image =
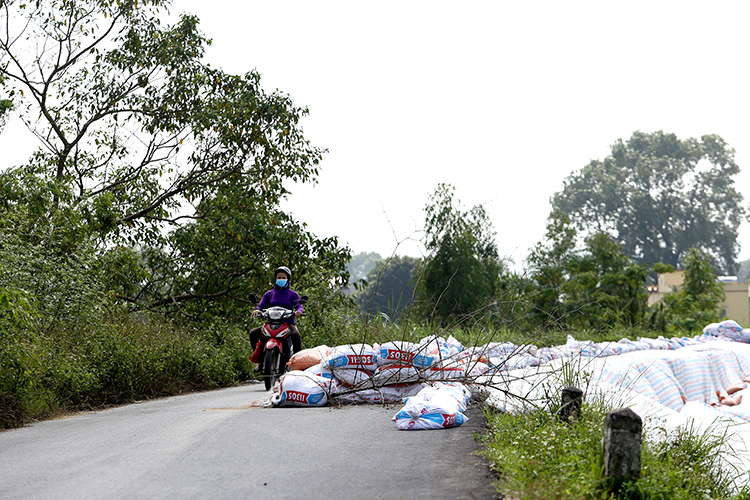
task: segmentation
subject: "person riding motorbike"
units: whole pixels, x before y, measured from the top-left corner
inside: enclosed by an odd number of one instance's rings
[[[290,288],[292,274],[289,268],[285,266],[281,266],[274,270],[274,275],[275,283],[273,288],[264,293],[262,298],[252,313],[250,317],[255,318],[259,316],[261,310],[276,306],[292,310],[295,310],[295,318],[291,319],[287,322],[291,331],[290,337],[292,342],[293,352],[300,352],[301,348],[301,336],[295,324],[294,320],[302,315],[304,311],[299,294]],[[263,344],[259,345],[259,342],[264,342],[262,332],[262,327],[258,327],[250,331],[250,338],[254,357],[262,351]],[[256,358],[258,363],[257,371],[262,371],[262,358]]]

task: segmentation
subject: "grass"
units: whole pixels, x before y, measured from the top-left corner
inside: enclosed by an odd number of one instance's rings
[[[97,324],[70,330],[61,325],[49,331],[16,337],[5,336],[0,341],[0,428],[15,427],[29,421],[53,417],[62,413],[88,410],[184,392],[228,386],[253,377],[253,365],[250,361],[250,341],[242,330],[219,325],[207,325],[200,329],[177,325],[158,316],[143,316],[135,318],[104,318]]]
[[[487,407],[485,411],[488,423],[488,432],[483,438],[485,456],[499,476],[498,491],[507,497],[520,500],[591,499],[664,500],[673,499],[749,499],[748,472],[732,468],[727,461],[721,459],[721,454],[731,453],[724,444],[731,441],[732,435],[703,433],[689,427],[670,434],[646,431],[641,454],[641,476],[638,481],[624,484],[619,490],[613,491],[603,479],[603,451],[604,421],[607,408],[598,404],[584,404],[579,418],[566,423],[558,419],[554,410],[536,410],[518,414],[510,414]]]

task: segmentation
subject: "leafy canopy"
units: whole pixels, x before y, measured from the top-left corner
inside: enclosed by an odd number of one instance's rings
[[[39,147],[26,164],[0,172],[0,208],[12,234],[27,224],[53,223],[59,240],[44,240],[61,259],[72,258],[80,248],[95,249],[103,282],[111,294],[137,308],[165,307],[193,318],[210,313],[241,318],[249,292],[261,293],[267,286],[269,269],[283,264],[293,267],[299,285],[306,283],[323,298],[348,278],[345,267],[350,250],[339,247],[336,238],[319,239],[279,209],[280,199],[289,194],[284,182],[315,182],[324,150],[311,145],[304,136],[299,122],[309,111],[281,92],[265,93],[255,70],[238,77],[213,68],[201,61],[209,40],[200,31],[198,18],[184,14],[174,25],[164,25],[160,16],[170,5],[168,0],[41,0],[34,2],[7,0],[0,4],[0,89],[12,103],[2,114],[16,113],[39,140]]]
[[[592,234],[603,231],[612,236],[638,264],[649,266],[659,262],[675,266],[685,257],[691,248],[699,248],[709,256],[713,265],[731,275],[736,265],[738,229],[743,218],[742,197],[734,187],[734,178],[740,170],[734,159],[734,151],[718,135],[705,135],[699,139],[689,138],[681,141],[674,135],[659,131],[651,134],[636,131],[628,141],[618,140],[611,148],[611,154],[602,161],[595,160],[566,179],[562,190],[552,197],[553,208],[566,213],[579,230]]]
[[[493,301],[499,277],[504,269],[504,263],[499,259],[495,239],[495,231],[483,207],[478,205],[466,211],[454,199],[454,188],[447,184],[439,184],[425,209],[425,247],[429,253],[425,261],[423,272],[418,281],[418,293],[424,314],[440,323],[468,319],[476,313],[482,314],[482,309]]]

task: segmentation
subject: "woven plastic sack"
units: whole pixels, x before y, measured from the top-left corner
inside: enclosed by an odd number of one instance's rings
[[[293,355],[287,364],[291,370],[305,370],[313,366],[320,364],[323,358],[329,354],[331,350],[328,346],[322,345],[313,348],[301,350],[301,351]]]
[[[418,382],[420,375],[420,371],[412,365],[406,364],[390,364],[378,367],[373,375],[373,381],[376,386],[381,387],[379,386],[393,385]]]
[[[329,354],[322,359],[321,363],[331,369],[342,368],[358,368],[367,370],[372,372],[376,369],[378,362],[378,354],[375,348],[367,344],[352,344],[339,346],[332,348]]]
[[[380,404],[394,404],[401,403],[405,398],[416,395],[424,386],[421,384],[412,384],[408,385],[395,387],[392,386],[382,387],[378,389],[367,389],[349,393],[332,396],[336,401],[342,403],[352,403],[357,404],[361,403]]]
[[[410,365],[420,368],[426,368],[433,365],[440,357],[428,353],[427,345],[421,345],[403,341],[382,343],[379,347],[379,358],[378,362],[380,366],[391,364]]]
[[[333,375],[339,383],[349,388],[369,388],[373,387],[373,376],[370,371],[356,368],[337,368],[332,370]]]
[[[447,428],[461,425],[469,420],[461,411],[463,398],[447,388],[426,387],[415,396],[406,399],[405,406],[391,419],[396,422],[398,430],[423,430]]]
[[[322,406],[326,404],[328,400],[328,392],[330,388],[331,381],[323,377],[319,377],[313,374],[302,371],[292,371],[287,373],[281,378],[278,398],[273,401],[278,406],[298,406],[309,407]]]

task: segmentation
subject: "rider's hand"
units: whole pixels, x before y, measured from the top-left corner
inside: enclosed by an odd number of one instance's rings
[[[295,310],[295,318],[299,318],[302,314],[298,309],[296,312]]]
[[[251,317],[254,318],[258,317],[260,313],[260,311],[256,309],[254,309],[251,314]]]

